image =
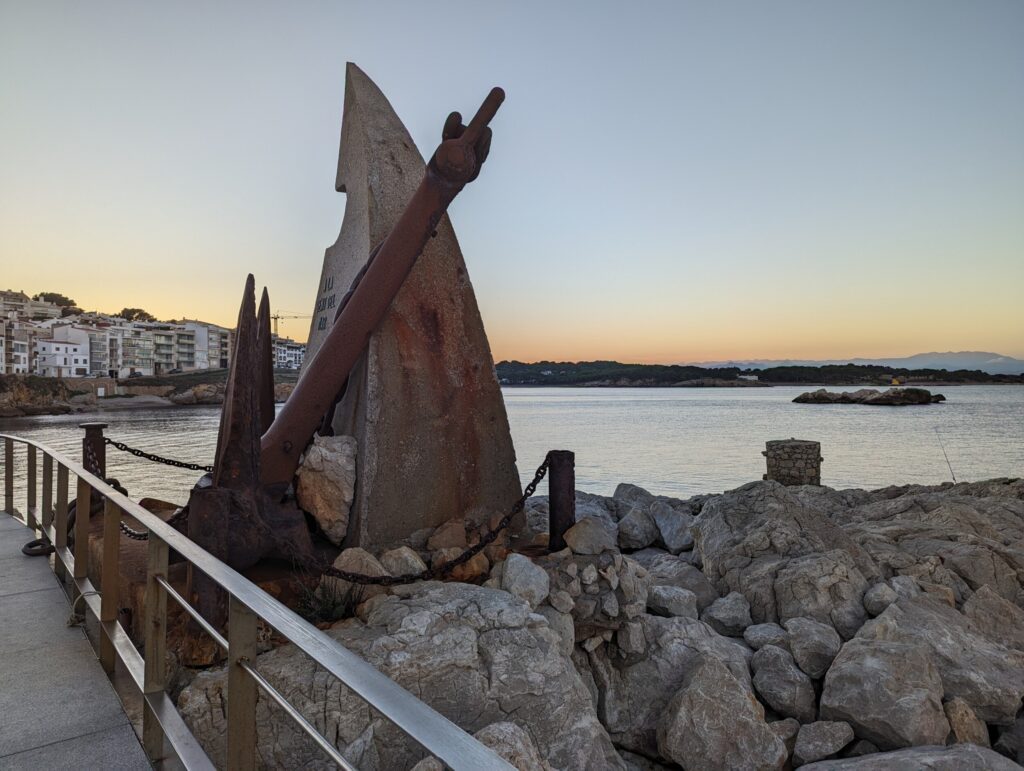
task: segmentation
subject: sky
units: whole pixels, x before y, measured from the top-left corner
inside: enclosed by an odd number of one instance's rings
[[[1018,0],[863,2],[443,2],[151,3],[0,0],[0,288],[62,292],[90,310],[142,307],[161,318],[192,317],[233,326],[246,273],[268,286],[275,311],[297,315],[311,314],[324,250],[338,235],[346,198],[334,190],[346,61],[356,62],[385,92],[424,155],[432,154],[448,111],[472,114],[493,84],[506,89],[487,166],[450,209],[496,358],[653,362],[906,355],[931,350],[986,350],[1024,358],[1024,4]],[[281,333],[305,339],[308,320],[281,320]]]

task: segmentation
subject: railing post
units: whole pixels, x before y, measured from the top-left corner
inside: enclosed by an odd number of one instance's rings
[[[553,552],[566,548],[564,533],[575,524],[575,472],[574,467],[575,457],[573,451],[556,450],[549,452],[549,550]]]
[[[103,430],[108,424],[101,422],[87,422],[79,425],[86,431],[83,440],[83,465],[89,472],[102,479],[106,478],[106,454]]]
[[[26,524],[31,530],[35,531],[37,527],[36,511],[37,499],[37,488],[38,484],[37,473],[37,455],[35,446],[27,445],[27,477],[26,510],[25,520]]]
[[[101,583],[100,636],[99,657],[101,664],[108,674],[113,674],[115,668],[116,652],[112,635],[107,627],[117,623],[119,604],[119,553],[121,512],[119,506],[110,499],[106,499],[104,507],[103,538],[103,555],[101,569]]]
[[[53,515],[53,459],[47,452],[43,452],[43,476],[41,520],[43,535],[48,537],[48,529],[52,523]]]
[[[168,546],[152,532],[148,540],[147,579],[144,610],[143,632],[145,639],[143,697],[162,692],[166,685],[166,621],[167,595],[156,579],[166,578],[168,570]],[[158,762],[163,756],[164,731],[148,703],[144,698],[143,711],[143,745],[151,761]]]
[[[232,594],[229,598],[228,629],[228,647],[227,738],[226,754],[228,771],[250,771],[255,768],[255,750],[256,746],[255,713],[258,686],[240,664],[254,665],[256,655],[257,616]]]
[[[89,559],[89,531],[92,488],[84,478],[79,477],[77,484],[76,510],[74,530],[75,537],[74,552],[73,578],[77,581],[87,578]],[[73,588],[72,595],[74,600],[78,600],[79,592],[77,586]]]
[[[54,537],[53,544],[56,550],[54,566],[55,574],[63,582],[67,574],[66,566],[62,554],[62,550],[66,549],[68,541],[67,535],[68,503],[68,483],[69,473],[67,467],[62,464],[58,464],[57,473],[57,500],[54,523]]]
[[[5,481],[4,508],[5,512],[13,516],[14,512],[14,444],[12,439],[8,438],[5,441],[4,461],[5,463]]]

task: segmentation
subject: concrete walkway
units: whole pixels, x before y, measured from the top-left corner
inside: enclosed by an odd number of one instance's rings
[[[34,537],[26,527],[8,515],[0,512],[0,770],[27,769],[50,771],[93,769],[132,771],[151,768],[127,717],[82,628],[66,626],[71,606],[45,558],[22,556],[20,547]]]

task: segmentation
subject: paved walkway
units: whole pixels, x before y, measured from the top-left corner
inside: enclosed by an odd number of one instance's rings
[[[100,769],[107,771],[133,771],[151,768],[125,713],[82,628],[65,625],[71,608],[46,559],[21,555],[21,546],[33,538],[27,527],[8,515],[0,512],[0,770],[26,769],[49,771]]]

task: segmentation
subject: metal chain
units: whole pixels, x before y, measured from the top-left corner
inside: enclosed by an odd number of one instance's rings
[[[104,437],[104,443],[122,451],[150,461],[180,468],[198,471],[213,472],[213,465],[203,465],[186,462],[167,458],[135,448],[130,447],[123,443],[113,440],[108,437]]]
[[[138,531],[131,528],[122,521],[119,524],[121,532],[131,539],[141,541],[149,540],[149,531]],[[165,524],[172,526],[184,522],[188,521],[189,511],[187,507],[182,507],[175,514],[165,521]]]
[[[426,569],[417,573],[409,573],[396,576],[374,576],[346,571],[329,566],[322,570],[323,574],[355,584],[389,586],[408,584],[423,580],[428,580],[445,576],[459,566],[466,563],[494,541],[502,530],[506,529],[513,518],[524,509],[527,500],[534,495],[537,487],[548,471],[550,460],[549,453],[537,470],[531,482],[527,485],[521,498],[512,506],[511,511],[507,514],[475,544],[456,557],[437,566]]]
[[[119,526],[122,533],[130,539],[141,541],[149,540],[149,531],[134,530],[120,520]],[[99,470],[99,462],[90,443],[86,443],[84,447],[86,456],[87,469],[97,474]],[[187,521],[189,512],[187,508],[181,508],[165,522],[173,527],[176,523]],[[150,457],[147,453],[129,448],[121,443],[115,442],[108,438],[104,437],[105,444],[109,444],[140,457]],[[198,471],[204,468],[191,464],[186,464],[176,461],[168,461],[153,455],[150,459],[157,459],[181,467],[193,468]]]

